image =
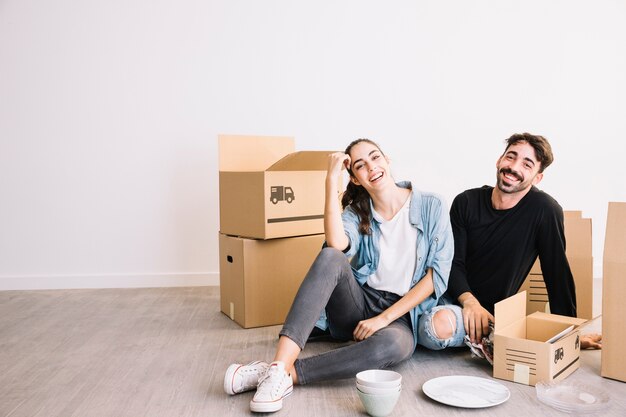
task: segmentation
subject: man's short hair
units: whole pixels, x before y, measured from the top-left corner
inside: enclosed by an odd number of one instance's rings
[[[520,142],[526,142],[533,147],[537,158],[540,163],[539,173],[543,172],[553,161],[554,158],[551,147],[547,139],[542,136],[537,135],[533,135],[529,133],[514,134],[506,140],[507,145],[504,154],[508,148],[513,145]]]

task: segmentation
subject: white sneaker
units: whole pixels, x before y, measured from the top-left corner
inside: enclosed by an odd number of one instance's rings
[[[255,361],[246,365],[238,364],[231,364],[226,371],[224,379],[224,389],[227,394],[232,395],[251,390],[256,388],[259,382],[260,377],[265,374],[269,366],[266,362],[259,361]]]
[[[293,389],[293,382],[291,377],[285,370],[285,366],[283,362],[278,361],[271,363],[266,373],[260,378],[256,393],[250,403],[250,409],[254,412],[274,412],[280,410],[283,405],[283,399],[292,393]]]

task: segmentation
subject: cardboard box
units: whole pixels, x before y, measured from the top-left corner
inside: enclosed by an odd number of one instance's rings
[[[602,347],[601,376],[626,382],[626,362],[624,358],[624,349],[626,345],[626,333],[624,329],[623,321],[626,316],[626,202],[609,202],[603,259],[603,280],[602,331],[603,343]]]
[[[493,377],[533,386],[540,381],[561,381],[579,367],[580,344],[579,325],[587,321],[582,319],[550,314],[542,312],[526,313],[526,292],[524,291],[495,304],[494,355]],[[555,341],[549,341],[557,336]]]
[[[526,311],[530,313],[537,311],[548,312],[549,308],[549,299],[542,272],[540,266],[540,262],[538,258],[533,265],[529,274],[518,292],[527,291],[527,300]]]
[[[566,240],[566,254],[574,279],[576,287],[577,317],[587,319],[593,319],[593,272],[592,239],[591,219],[582,217],[582,211],[564,211],[564,224]],[[539,311],[549,312],[549,299],[538,259],[533,266],[520,291],[527,291],[528,295],[527,302],[527,312]]]
[[[319,234],[324,232],[323,222],[325,195],[325,181],[330,151],[308,151],[294,152],[294,138],[249,136],[219,135],[219,146],[220,232],[229,235],[263,239]]]
[[[269,240],[258,240],[235,237],[220,234],[219,239],[220,273],[220,310],[244,328],[281,324],[285,319],[299,286],[322,247],[324,240],[324,234]]]

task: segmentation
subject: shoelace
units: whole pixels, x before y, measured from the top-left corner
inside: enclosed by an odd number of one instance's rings
[[[262,372],[264,367],[257,363],[252,366],[249,366],[248,364],[248,368],[241,371],[244,373],[252,374],[254,373],[258,373]]]
[[[264,384],[265,381],[269,379],[275,374],[279,377],[281,372],[279,368],[275,366],[271,366],[269,369],[259,380],[258,390],[267,390],[276,394],[278,393],[283,384],[283,378],[280,378],[278,382],[267,387],[268,384]]]
[[[259,362],[251,364],[244,365],[240,368],[240,372],[242,377],[238,382],[238,389],[244,389],[248,386],[252,384],[256,386],[260,380],[259,376],[264,374],[267,367],[261,366],[263,365]]]

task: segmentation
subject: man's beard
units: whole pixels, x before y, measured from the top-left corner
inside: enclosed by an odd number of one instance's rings
[[[514,171],[509,168],[503,168],[498,171],[497,181],[497,185],[498,189],[504,193],[510,194],[518,192],[524,190],[530,186],[530,181],[525,182],[523,177],[518,173]],[[512,175],[520,182],[515,185],[506,185],[505,182],[509,183],[507,179],[502,176],[505,174]]]

